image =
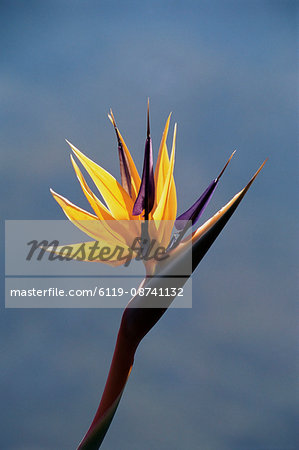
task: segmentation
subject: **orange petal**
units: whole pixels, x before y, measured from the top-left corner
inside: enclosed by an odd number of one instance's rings
[[[156,196],[155,207],[157,206],[161,197],[163,190],[169,167],[169,159],[168,155],[166,142],[168,133],[171,114],[170,114],[166,122],[161,141],[157,160],[154,177],[155,183]]]
[[[114,177],[101,167],[87,157],[69,142],[67,141],[75,154],[89,174],[103,197],[110,211],[114,218],[119,220],[134,219],[132,215],[133,205],[132,199]]]
[[[97,240],[102,240],[109,244],[114,245],[122,245],[126,244],[126,240],[123,236],[115,237],[115,234],[108,229],[106,224],[106,222],[104,226],[104,221],[99,220],[96,216],[80,208],[72,203],[67,199],[50,189],[53,196],[62,208],[67,217],[80,229],[85,233],[91,237]]]
[[[176,192],[174,180],[173,176],[175,153],[176,132],[177,128],[175,123],[173,138],[171,157],[167,174],[164,184],[162,195],[156,208],[151,217],[156,221],[158,221],[158,239],[162,246],[167,246],[169,242],[173,226],[173,222],[176,218],[177,206]]]

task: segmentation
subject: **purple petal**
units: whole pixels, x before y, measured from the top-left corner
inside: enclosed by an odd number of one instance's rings
[[[212,196],[221,177],[229,163],[235,153],[235,150],[230,157],[222,170],[218,176],[218,177],[213,180],[208,187],[195,203],[185,212],[177,218],[175,222],[175,226],[177,230],[183,230],[186,226],[188,227],[196,223],[199,219],[203,213],[207,206]],[[188,220],[191,224],[188,226],[187,225]]]
[[[214,192],[217,185],[217,178],[210,183],[208,187],[195,203],[185,212],[177,218],[175,222],[175,226],[177,230],[183,230],[187,224],[188,221],[190,221],[190,226],[196,223],[203,213],[209,202]]]
[[[118,144],[119,160],[120,164],[121,182],[123,187],[129,195],[131,198],[132,192],[131,175],[126,155],[125,154],[121,143],[119,139]]]
[[[133,215],[140,215],[144,209],[144,214],[146,221],[148,218],[148,214],[152,209],[154,205],[155,195],[155,190],[154,177],[153,164],[152,143],[150,135],[149,116],[149,106],[148,104],[147,125],[147,137],[145,145],[144,161],[143,168],[141,183],[138,195],[133,208]]]
[[[109,117],[114,127],[116,133],[118,144],[118,150],[120,166],[121,182],[121,183],[123,187],[130,196],[132,195],[132,191],[131,174],[127,158],[125,153],[120,139],[119,134],[114,117],[111,109]]]

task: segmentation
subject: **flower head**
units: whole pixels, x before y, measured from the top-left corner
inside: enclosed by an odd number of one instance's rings
[[[151,249],[153,255],[158,247],[163,248],[170,255],[186,241],[185,235],[189,227],[195,224],[202,215],[210,200],[223,173],[235,152],[231,156],[220,173],[210,184],[204,192],[189,209],[177,217],[177,200],[174,176],[175,149],[177,126],[174,126],[171,153],[169,157],[166,143],[171,115],[167,118],[161,141],[155,171],[153,165],[153,158],[148,102],[147,115],[147,133],[145,145],[143,171],[140,177],[130,152],[117,126],[112,110],[108,116],[115,130],[117,141],[120,166],[121,184],[111,174],[86,156],[71,143],[67,141],[72,150],[75,157],[83,166],[91,178],[99,192],[95,194],[88,185],[74,157],[71,154],[71,161],[81,187],[94,213],[87,211],[75,205],[62,196],[51,190],[52,195],[62,208],[67,217],[80,229],[93,239],[100,242],[111,251],[111,258],[93,258],[93,261],[102,262],[112,265],[119,265],[124,264],[125,258],[118,258],[118,254],[114,252],[115,247],[121,248],[124,256],[130,253],[134,258],[139,253],[135,246],[132,251],[132,243],[140,236],[139,246],[143,246],[142,251],[147,251],[149,244],[153,242]],[[148,274],[154,274],[158,264],[154,261],[146,261],[145,264]],[[84,259],[89,260],[88,249],[92,249],[93,240],[85,243],[87,252]],[[82,243],[71,245],[75,256]],[[178,232],[172,236],[174,226]],[[193,239],[191,234],[186,240]],[[55,250],[59,253],[59,247]]]

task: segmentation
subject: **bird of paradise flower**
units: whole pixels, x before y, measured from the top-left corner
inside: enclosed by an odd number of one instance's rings
[[[131,155],[117,126],[112,111],[108,116],[114,127],[117,139],[121,179],[121,184],[110,174],[67,141],[76,157],[84,167],[98,189],[105,203],[100,200],[90,188],[73,157],[70,158],[82,189],[94,212],[90,213],[75,205],[65,198],[51,190],[52,195],[62,208],[67,217],[79,228],[92,238],[104,242],[107,247],[113,249],[116,245],[129,252],[132,240],[139,236],[145,244],[153,238],[157,245],[164,245],[168,258],[162,261],[151,259],[144,260],[146,275],[142,285],[152,289],[166,286],[170,278],[192,258],[192,273],[224,227],[236,209],[267,160],[265,160],[246,186],[211,218],[186,237],[187,230],[198,221],[208,204],[226,168],[235,152],[230,157],[218,176],[212,181],[204,192],[188,210],[177,217],[177,203],[176,190],[173,173],[174,169],[176,134],[177,127],[175,123],[171,153],[169,157],[166,143],[171,115],[167,119],[160,145],[155,171],[153,167],[152,142],[150,131],[149,108],[148,102],[147,115],[147,133],[144,156],[143,170],[141,180]],[[100,404],[90,427],[79,445],[78,449],[98,449],[103,441],[117,408],[133,365],[135,352],[142,339],[158,321],[175,298],[175,294],[170,296],[167,304],[162,306],[150,296],[139,296],[138,291],[136,296],[131,299],[123,313],[110,369]],[[187,281],[186,277],[173,277],[175,287],[181,286]],[[124,264],[116,258],[105,261],[112,265]],[[73,254],[77,252],[81,244],[72,244]],[[88,242],[86,248],[92,248],[92,242]],[[177,231],[171,238],[174,227]]]

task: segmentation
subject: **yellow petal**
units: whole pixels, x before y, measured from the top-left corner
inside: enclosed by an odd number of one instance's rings
[[[166,179],[169,167],[169,159],[167,149],[166,141],[168,133],[171,114],[170,114],[166,122],[161,141],[157,160],[154,177],[155,183],[155,204],[154,209],[157,205],[161,197],[163,191],[165,180]]]
[[[118,220],[135,219],[132,215],[133,205],[134,204],[132,199],[114,177],[101,167],[87,157],[69,142],[67,141],[75,154],[87,171],[98,188],[114,218]]]
[[[95,195],[91,190],[88,185],[83,175],[71,154],[70,158],[81,187],[86,197],[98,218],[102,220],[114,220],[114,218],[109,211],[105,206]]]
[[[170,187],[170,191],[167,204],[166,207],[165,217],[164,221],[166,221],[164,229],[162,244],[163,246],[167,247],[170,241],[171,236],[173,228],[177,213],[177,201],[176,190],[173,175],[172,176],[171,185]]]
[[[105,206],[103,204],[95,195],[91,190],[85,180],[78,166],[71,155],[71,161],[82,189],[86,197],[97,216],[102,222],[103,227],[107,229],[108,232],[118,240],[121,241],[125,238],[129,237],[127,232],[132,231],[133,235],[135,235],[135,233],[132,226],[127,228],[122,227],[122,221],[116,221]]]
[[[78,207],[62,196],[58,194],[51,189],[52,195],[62,208],[67,217],[82,231],[91,237],[97,240],[102,240],[112,245],[122,245],[126,244],[125,238],[120,236],[118,240],[115,236],[115,233],[113,233],[107,229],[104,225],[104,221],[99,220],[96,216]]]
[[[155,220],[163,220],[167,218],[165,216],[167,203],[169,197],[171,184],[172,180],[173,171],[174,167],[175,149],[176,132],[177,128],[176,124],[175,123],[174,131],[172,149],[171,157],[167,175],[164,185],[162,194],[159,202],[156,209],[153,214],[154,221]]]
[[[169,242],[174,221],[176,217],[177,206],[175,186],[173,176],[175,153],[176,132],[177,128],[175,123],[173,138],[171,157],[167,174],[164,184],[164,186],[162,194],[158,204],[152,216],[155,221],[158,221],[158,238],[161,244],[162,245],[166,246]]]

